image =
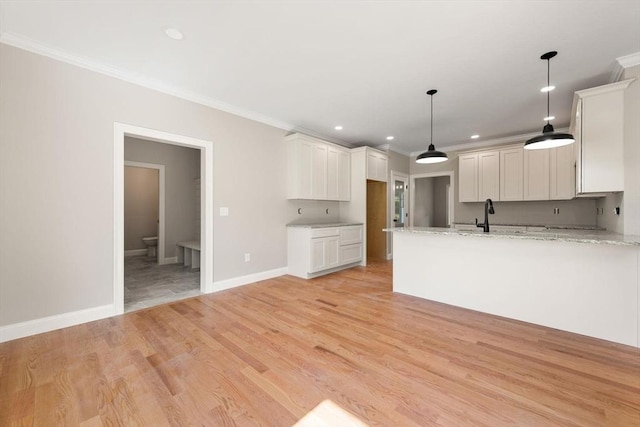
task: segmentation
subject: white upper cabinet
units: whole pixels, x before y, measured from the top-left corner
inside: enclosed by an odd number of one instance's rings
[[[523,168],[524,163],[523,156],[524,151],[522,147],[512,148],[513,149],[500,150],[500,201],[516,201],[523,200],[524,190],[524,183],[523,179],[524,175]]]
[[[468,202],[483,201],[490,197],[493,200],[500,200],[500,156],[499,151],[486,151],[484,152],[472,153],[460,155],[459,160],[459,202]]]
[[[541,149],[537,150],[524,150],[524,200],[549,200],[550,188],[549,149]]]
[[[350,199],[350,153],[348,149],[334,145],[318,139],[299,134],[294,134],[285,138],[287,155],[288,185],[287,198],[293,199],[329,200],[346,201]]]
[[[577,177],[576,181],[577,193],[615,192],[624,190],[623,147],[624,94],[632,79],[620,82],[576,92],[574,96],[574,102],[571,129],[576,139],[576,159]]]
[[[478,201],[478,154],[466,154],[459,156],[459,202],[474,202]]]
[[[328,186],[327,179],[328,175],[327,171],[328,167],[328,148],[325,144],[319,143],[314,143],[313,148],[313,161],[311,170],[312,174],[311,178],[312,186],[312,190],[311,199],[322,200],[327,199],[327,190]]]
[[[350,154],[348,151],[329,146],[328,151],[327,172],[328,200],[346,201],[350,200]]]
[[[367,161],[366,166],[366,176],[368,180],[373,180],[387,182],[388,160],[387,154],[371,149],[367,147],[366,152],[366,157]]]
[[[571,145],[554,148],[549,150],[550,172],[550,200],[569,200],[575,198],[575,147]]]
[[[481,202],[489,198],[495,201],[554,200],[568,200],[575,197],[574,189],[575,175],[573,145],[543,150],[524,150],[522,144],[515,145],[468,153],[459,154],[459,202]]]
[[[500,200],[500,156],[499,151],[487,151],[478,154],[478,198],[480,202],[487,199]]]

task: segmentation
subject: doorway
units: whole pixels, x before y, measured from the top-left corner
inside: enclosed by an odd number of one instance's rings
[[[124,144],[125,136],[148,141],[194,148],[200,150],[200,216],[201,220],[200,233],[200,255],[201,259],[199,277],[200,293],[209,293],[213,291],[213,142],[170,133],[114,122],[114,264],[114,283],[113,287],[114,297],[114,314],[122,314],[124,310]]]
[[[443,227],[447,228],[452,226],[454,215],[454,196],[453,192],[454,186],[454,175],[453,171],[425,174],[411,175],[410,218],[410,223],[412,227]]]
[[[382,261],[387,259],[386,247],[387,233],[381,230],[387,227],[387,182],[367,180],[366,215],[367,216],[366,223],[367,261],[372,260]]]

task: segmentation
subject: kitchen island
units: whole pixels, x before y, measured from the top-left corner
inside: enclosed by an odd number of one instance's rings
[[[640,238],[595,231],[546,230],[541,232],[505,231],[484,233],[480,230],[459,230],[448,228],[395,228],[386,230],[393,233],[393,291],[470,309],[638,347],[640,342],[640,265]]]

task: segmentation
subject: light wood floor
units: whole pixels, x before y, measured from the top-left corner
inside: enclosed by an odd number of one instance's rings
[[[391,292],[391,263],[382,263],[306,281],[288,276],[139,311],[54,332],[0,344],[0,425],[165,426],[292,426],[323,400],[329,400],[370,426],[640,426],[640,353],[637,349],[443,305]]]

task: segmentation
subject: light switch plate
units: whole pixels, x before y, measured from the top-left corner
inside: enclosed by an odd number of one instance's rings
[[[225,216],[229,216],[229,208],[227,207],[221,207],[220,210],[220,215],[221,217]]]

